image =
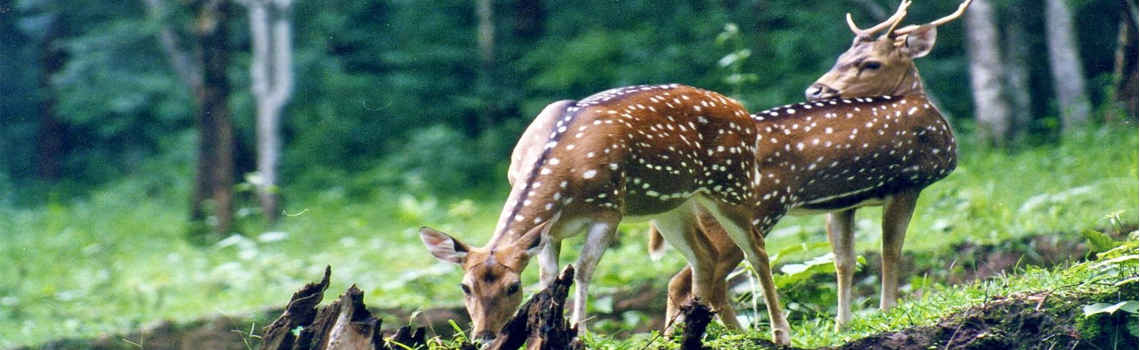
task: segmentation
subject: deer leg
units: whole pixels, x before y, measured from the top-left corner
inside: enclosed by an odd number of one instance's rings
[[[733,244],[730,238],[726,235],[722,238],[732,246],[727,248],[728,254],[724,250],[720,250],[720,256],[717,264],[716,271],[714,294],[721,306],[721,310],[718,314],[722,324],[728,329],[739,330],[744,329],[737,316],[729,298],[727,277],[737,267],[744,257],[740,249]]]
[[[664,330],[666,336],[672,335],[673,329],[672,325],[676,322],[683,322],[684,318],[679,308],[692,297],[691,293],[692,289],[692,278],[693,272],[691,266],[686,266],[671,279],[669,285],[668,289]]]
[[[898,295],[898,262],[901,256],[902,245],[905,239],[906,231],[918,200],[919,190],[911,190],[887,196],[884,201],[884,206],[882,222],[882,272],[880,309],[884,311],[896,306]]]
[[[731,205],[724,203],[716,202],[706,207],[715,217],[735,244],[743,251],[744,255],[757,274],[763,290],[766,304],[770,317],[774,343],[781,345],[790,345],[790,326],[782,312],[774,282],[772,278],[769,257],[765,250],[763,235],[759,229],[753,229],[751,222],[751,208]]]
[[[683,206],[674,212],[656,219],[653,223],[668,242],[686,257],[690,265],[676,275],[670,284],[669,294],[670,298],[667,308],[667,324],[666,333],[671,332],[672,318],[679,313],[679,306],[693,297],[699,298],[701,303],[708,305],[717,313],[720,305],[715,302],[715,295],[716,261],[715,251],[705,236],[699,232],[693,206]],[[688,276],[688,282],[683,280]]]
[[[586,330],[583,322],[586,314],[586,308],[590,281],[598,263],[614,238],[620,217],[612,220],[596,220],[589,226],[586,236],[586,240],[576,263],[574,280],[576,285],[574,309],[570,320],[572,325],[577,325],[580,334],[584,334]]]
[[[716,222],[716,218],[705,209],[701,208],[698,212],[698,218],[700,225],[700,233],[706,237],[716,251],[716,272],[713,291],[715,299],[709,302],[715,302],[721,311],[717,314],[725,328],[737,330],[743,329],[731,305],[728,295],[728,288],[727,277],[739,264],[744,257],[742,251],[732,240],[721,226]]]
[[[551,238],[544,246],[538,256],[540,283],[540,287],[544,288],[550,285],[556,279],[559,272],[559,258],[561,247],[561,240]]]
[[[852,313],[852,289],[855,260],[854,247],[854,227],[855,209],[850,209],[827,214],[827,231],[836,270],[836,277],[838,289],[838,303],[835,327],[837,331],[848,329],[853,318]]]

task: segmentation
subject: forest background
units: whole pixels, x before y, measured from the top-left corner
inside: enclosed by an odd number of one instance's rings
[[[863,26],[885,19],[898,4],[881,0],[823,1],[746,0],[700,1],[385,0],[325,1],[251,0],[130,1],[0,0],[0,250],[9,262],[0,271],[0,316],[20,322],[30,294],[58,301],[78,282],[45,278],[64,266],[31,260],[95,259],[111,276],[95,274],[93,286],[119,284],[132,269],[155,261],[123,255],[194,249],[225,257],[209,263],[212,280],[237,278],[217,271],[242,255],[217,254],[217,250],[251,241],[298,240],[297,247],[331,246],[328,255],[372,235],[365,245],[381,250],[414,235],[412,225],[440,223],[469,232],[487,228],[508,190],[504,175],[514,142],[539,110],[552,101],[581,98],[617,86],[681,82],[734,96],[753,111],[804,100],[804,89],[833,65],[854,37],[842,19],[848,11]],[[1123,0],[975,0],[965,17],[940,27],[933,53],[916,61],[928,89],[964,144],[963,159],[1004,162],[1004,156],[1038,159],[1053,174],[1084,166],[1107,177],[1136,175],[1137,3]],[[914,3],[904,24],[929,22],[955,10],[955,0],[925,0]],[[1111,182],[1127,199],[1089,206],[1096,217],[1131,206],[1124,219],[1135,223],[1136,183]],[[271,281],[288,287],[324,266],[318,255],[306,269],[282,262],[300,259],[288,254],[263,266],[293,266],[289,281]],[[176,282],[131,281],[131,293],[149,293],[152,286]],[[1101,157],[1092,165],[1085,163],[1080,146]],[[429,269],[399,278],[412,279],[445,273]],[[353,265],[346,274],[355,279],[372,272]],[[1009,215],[984,222],[1004,226]],[[171,236],[191,245],[171,248]],[[960,169],[962,181],[980,176]],[[957,188],[942,197],[967,196]]]

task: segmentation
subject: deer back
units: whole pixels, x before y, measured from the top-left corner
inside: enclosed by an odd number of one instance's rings
[[[753,115],[759,133],[757,137],[757,156],[761,179],[756,191],[762,206],[777,206],[800,212],[818,212],[831,211],[874,203],[885,195],[911,188],[923,188],[943,178],[956,167],[956,144],[950,127],[939,111],[922,95],[910,95],[814,101],[773,108]]]

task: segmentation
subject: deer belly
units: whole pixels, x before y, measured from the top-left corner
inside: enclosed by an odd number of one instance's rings
[[[808,216],[850,209],[872,206],[880,206],[884,202],[882,197],[852,195],[851,197],[830,198],[825,201],[821,201],[809,203],[793,208],[788,211],[788,215],[799,216]]]

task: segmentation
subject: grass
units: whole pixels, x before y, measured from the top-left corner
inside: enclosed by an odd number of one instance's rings
[[[87,196],[28,206],[0,200],[0,349],[43,343],[61,337],[88,337],[125,332],[161,320],[186,321],[218,314],[243,315],[282,305],[297,287],[318,278],[327,264],[334,268],[332,291],[343,290],[355,282],[366,294],[366,301],[373,307],[427,308],[460,304],[459,268],[433,260],[420,243],[416,229],[427,224],[478,245],[487,240],[506,194],[505,183],[484,186],[491,189],[446,199],[395,191],[332,186],[301,195],[290,196],[282,222],[272,230],[260,226],[254,214],[243,220],[248,236],[234,236],[209,246],[196,246],[183,240],[187,193],[167,188],[187,188],[177,183],[144,183],[126,180],[93,191]],[[940,252],[959,242],[993,243],[1033,234],[1052,233],[1080,240],[1080,230],[1107,225],[1100,218],[1119,211],[1122,221],[1136,224],[1138,203],[1138,138],[1134,130],[1099,131],[1073,137],[1061,144],[1002,152],[963,145],[959,169],[923,193],[905,248],[908,252]],[[644,282],[664,286],[669,276],[684,264],[678,254],[668,254],[661,263],[628,263],[646,260],[643,225],[624,225],[621,245],[609,251],[602,262],[591,290],[600,295]],[[860,316],[854,333],[833,334],[826,320],[796,324],[797,344],[830,344],[877,329],[906,325],[893,315],[918,308],[941,309],[931,298],[911,302],[882,318]],[[826,242],[821,217],[787,218],[771,235],[768,247],[775,250],[805,242]],[[859,249],[878,249],[878,209],[860,210],[857,238]],[[1047,279],[1030,268],[1023,276],[1009,277],[1007,283],[1036,283]],[[569,241],[563,261],[573,261],[575,240]],[[824,254],[825,247],[804,253],[801,259]],[[592,307],[605,312],[607,300],[594,300]],[[642,322],[640,315],[629,315],[626,323]],[[932,282],[927,288],[957,289]],[[535,268],[531,268],[526,281],[536,281]]]

